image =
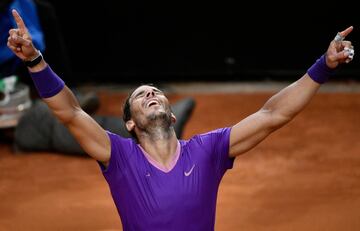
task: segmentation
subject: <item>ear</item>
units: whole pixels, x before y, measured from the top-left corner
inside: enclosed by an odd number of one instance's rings
[[[171,120],[174,125],[176,121],[177,120],[175,115],[172,113],[171,114]]]
[[[126,123],[126,127],[128,131],[129,132],[130,132],[134,129],[135,125],[134,121],[132,120],[128,120]]]

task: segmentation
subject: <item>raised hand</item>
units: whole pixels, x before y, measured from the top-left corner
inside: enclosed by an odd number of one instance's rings
[[[346,36],[350,34],[353,29],[352,25],[346,29],[338,33],[334,39],[330,44],[327,51],[326,56],[326,63],[329,68],[336,68],[339,64],[343,63],[347,63],[351,61],[353,57],[354,53],[354,48],[351,43],[351,41],[344,40]]]
[[[7,45],[14,53],[15,55],[21,59],[26,61],[28,60],[32,60],[39,55],[39,51],[33,45],[31,36],[24,22],[19,14],[16,10],[12,10],[12,13],[14,18],[17,25],[17,28],[10,29],[9,34]]]

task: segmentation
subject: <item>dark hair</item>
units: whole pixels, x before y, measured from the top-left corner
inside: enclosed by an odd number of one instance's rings
[[[130,100],[131,96],[133,93],[137,88],[134,89],[134,90],[129,93],[122,107],[123,109],[123,118],[125,129],[129,132],[131,136],[137,140],[137,137],[135,132],[133,131],[135,130],[128,131],[126,126],[126,122],[130,120],[131,119],[131,115]]]
[[[130,98],[133,92],[131,92],[127,97],[123,105],[123,120],[125,123],[131,119],[130,101]]]

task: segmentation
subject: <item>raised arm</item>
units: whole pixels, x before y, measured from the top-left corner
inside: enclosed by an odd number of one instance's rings
[[[42,57],[40,53],[34,46],[30,35],[22,19],[15,9],[12,12],[18,28],[9,30],[8,46],[16,55],[26,63],[35,85],[39,93],[43,100],[49,107],[57,118],[67,127],[81,146],[90,156],[106,165],[110,158],[110,140],[104,129],[99,125],[86,113],[81,109],[77,100],[69,88],[65,86],[64,82],[54,73]]]
[[[283,126],[293,119],[310,101],[320,87],[340,64],[347,63],[352,60],[354,54],[353,47],[350,41],[342,41],[352,31],[353,27],[350,27],[339,33],[330,44],[327,51],[302,77],[270,98],[261,109],[233,126],[230,136],[230,156],[233,157],[242,154],[251,149],[263,140],[270,134]]]

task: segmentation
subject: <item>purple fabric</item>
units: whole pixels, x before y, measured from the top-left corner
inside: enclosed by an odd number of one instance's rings
[[[151,164],[133,139],[126,139],[107,131],[111,141],[111,157],[107,170],[100,164],[103,174],[109,185],[110,190],[121,219],[124,231],[140,231],[144,230],[149,231],[185,231],[207,231],[214,230],[217,196],[219,184],[226,170],[232,168],[234,159],[229,157],[229,140],[231,128],[223,128],[195,136],[189,140],[180,140],[180,155],[174,168],[167,173],[162,171]]]
[[[320,84],[322,84],[328,81],[329,77],[333,75],[335,71],[335,69],[332,69],[328,67],[326,63],[326,59],[325,55],[322,55],[307,71],[308,75],[316,82]]]
[[[52,70],[49,65],[46,68],[38,72],[30,72],[31,77],[38,92],[41,98],[48,98],[53,96],[57,94],[63,89],[65,85],[63,80],[55,73]]]

